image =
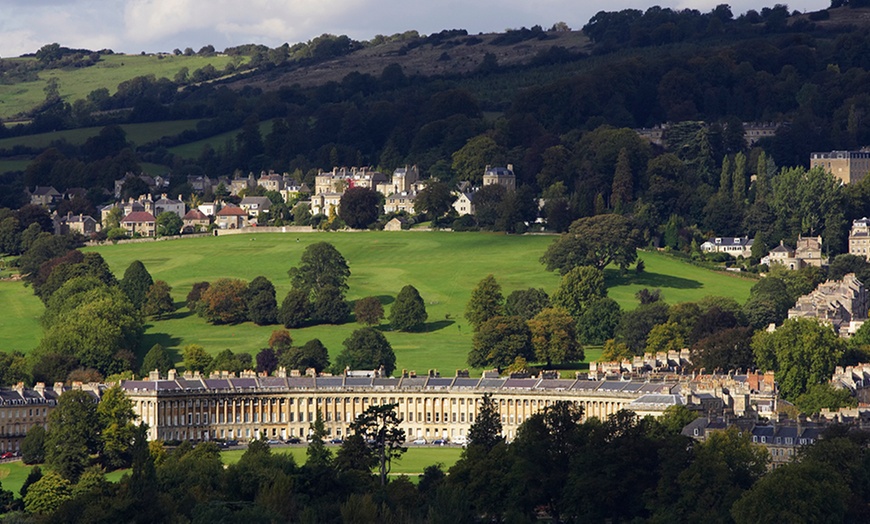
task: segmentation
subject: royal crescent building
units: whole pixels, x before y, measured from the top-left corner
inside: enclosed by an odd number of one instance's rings
[[[372,405],[396,404],[402,428],[410,440],[415,438],[462,440],[474,422],[485,394],[491,394],[501,415],[504,437],[513,439],[519,426],[529,417],[559,400],[570,401],[583,408],[584,417],[604,418],[622,409],[629,409],[641,416],[662,414],[667,407],[686,403],[677,382],[630,380],[590,380],[583,378],[509,378],[486,373],[480,379],[461,374],[453,377],[417,376],[406,373],[399,377],[381,377],[375,372],[362,377],[351,374],[339,376],[260,376],[246,372],[239,377],[212,374],[208,379],[195,373],[179,377],[171,370],[165,379],[152,372],[147,380],[125,380],[121,385],[133,403],[138,420],[147,424],[151,440],[191,440],[273,438],[306,437],[319,412],[331,438],[344,438],[355,418]]]

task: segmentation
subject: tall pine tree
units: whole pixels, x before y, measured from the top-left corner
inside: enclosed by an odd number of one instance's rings
[[[626,148],[622,148],[619,153],[616,165],[615,173],[612,186],[611,199],[611,206],[615,213],[621,214],[626,210],[626,206],[631,202],[633,195],[633,177],[628,153]]]
[[[725,156],[722,163],[719,186],[719,194],[725,196],[729,196],[732,191],[732,164],[729,157]]]

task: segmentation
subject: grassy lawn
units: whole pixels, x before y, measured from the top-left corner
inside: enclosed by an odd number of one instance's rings
[[[331,241],[348,261],[351,269],[348,298],[353,300],[368,296],[379,296],[387,311],[402,285],[414,284],[426,302],[429,317],[424,333],[391,332],[385,322],[381,327],[397,354],[397,370],[406,369],[424,373],[429,369],[438,369],[445,375],[452,375],[455,369],[464,368],[473,333],[462,315],[472,289],[490,272],[498,279],[505,296],[514,290],[535,287],[551,293],[558,287],[559,275],[545,271],[538,260],[554,236],[514,236],[486,233],[412,232],[340,232],[324,233],[231,235],[137,244],[109,245],[87,249],[99,251],[119,278],[133,260],[141,260],[155,279],[166,280],[173,288],[172,295],[180,309],[167,320],[149,321],[141,349],[142,353],[158,342],[175,352],[176,362],[181,360],[179,353],[185,344],[198,343],[213,355],[226,348],[253,353],[266,346],[271,332],[279,326],[257,326],[249,322],[236,325],[211,326],[182,305],[194,282],[227,277],[251,280],[260,274],[270,279],[276,287],[279,303],[291,288],[287,270],[297,264],[304,248],[314,242]],[[753,281],[709,271],[657,253],[642,253],[647,272],[620,276],[616,270],[607,272],[608,293],[627,309],[635,308],[634,292],[643,287],[660,287],[668,303],[696,300],[708,295],[732,296],[742,303],[747,297]],[[8,349],[32,350],[42,335],[38,320],[43,306],[21,282],[0,282],[0,300],[7,306],[0,322],[0,338]],[[320,338],[334,358],[342,348],[342,342],[360,325],[348,323],[290,330],[296,344],[300,345],[313,338]],[[586,348],[587,363],[600,355],[600,348]],[[565,374],[569,373],[583,365],[566,367]]]
[[[634,295],[642,288],[660,288],[665,301],[671,304],[698,300],[706,296],[714,295],[733,298],[742,304],[748,297],[750,288],[758,281],[729,273],[712,271],[657,252],[644,251],[638,253],[638,257],[643,260],[646,268],[644,273],[638,275],[631,271],[622,276],[617,268],[608,267],[605,271],[606,284],[610,298],[614,299],[625,309],[633,309],[638,304]]]
[[[8,85],[0,85],[0,119],[7,119],[20,113],[28,111],[42,102],[45,98],[44,88],[50,78],[57,78],[59,82],[59,93],[66,102],[71,103],[79,99],[84,99],[92,91],[99,88],[107,88],[110,94],[115,94],[120,83],[139,76],[153,75],[157,78],[173,78],[184,66],[192,73],[210,63],[218,70],[222,70],[235,58],[228,56],[214,56],[210,57],[190,56],[103,55],[99,63],[93,66],[85,68],[55,69],[39,72],[39,80]],[[242,61],[247,61],[247,57],[242,57]]]
[[[24,286],[22,282],[0,281],[0,304],[2,304],[3,312],[0,316],[0,351],[20,350],[27,353],[37,345],[42,336],[42,328],[39,319],[44,310],[42,303],[32,292],[31,288]],[[0,272],[4,277],[6,272]]]
[[[443,464],[445,471],[458,461],[463,448],[456,446],[434,447],[417,447],[409,445],[408,450],[399,460],[392,463],[391,474],[421,475],[425,467],[439,463]],[[305,445],[296,445],[292,446],[278,445],[272,447],[272,453],[291,453],[298,465],[304,464],[307,458]],[[226,450],[221,453],[224,464],[234,464],[238,462],[246,450]],[[338,446],[329,446],[333,453],[337,452]]]
[[[24,171],[27,166],[31,161],[30,159],[16,159],[14,160],[0,160],[0,173],[4,173],[16,171]]]
[[[0,465],[0,485],[2,485],[2,489],[12,491],[15,497],[20,497],[19,492],[31,470],[32,466],[26,465],[19,460],[1,463]]]
[[[186,159],[195,159],[199,157],[206,145],[210,145],[215,151],[225,145],[228,140],[234,142],[236,136],[242,129],[235,129],[204,139],[172,147],[167,150],[173,154]],[[273,120],[267,120],[259,123],[260,132],[264,136],[272,132],[272,124]]]
[[[40,134],[6,138],[0,141],[0,149],[9,149],[17,145],[22,145],[34,148],[47,148],[52,141],[62,139],[72,144],[77,145],[83,144],[88,138],[98,135],[103,127],[88,127]],[[186,130],[195,129],[198,120],[180,120],[175,121],[129,124],[119,125],[127,133],[127,140],[139,145],[156,140],[165,136],[172,136],[177,135]]]

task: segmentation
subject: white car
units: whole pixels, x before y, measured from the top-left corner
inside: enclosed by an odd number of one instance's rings
[[[467,437],[465,436],[459,436],[455,438],[450,442],[453,444],[461,446],[465,446],[467,443]]]
[[[426,439],[421,437],[412,441],[412,444],[417,445],[426,445],[427,443]]]

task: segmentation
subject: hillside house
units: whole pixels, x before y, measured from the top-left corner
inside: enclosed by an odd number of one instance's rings
[[[860,321],[867,319],[870,305],[870,294],[867,289],[853,272],[844,276],[842,280],[829,280],[821,284],[812,292],[799,298],[795,306],[788,311],[788,318],[814,318],[830,324],[839,335],[846,337],[851,333],[850,326],[853,322]]]
[[[216,217],[215,222],[220,229],[239,229],[248,225],[248,213],[240,207],[233,205],[227,205],[219,210],[214,217]]]
[[[268,191],[274,191],[279,192],[285,188],[285,181],[283,176],[271,172],[268,174],[263,173],[257,180],[257,185]]]
[[[51,186],[36,186],[34,191],[28,193],[30,204],[42,206],[50,209],[54,207],[57,203],[61,201],[63,197],[61,193]]]
[[[182,218],[183,223],[183,227],[182,231],[185,233],[192,233],[205,230],[210,225],[211,221],[208,216],[198,209],[192,209],[185,214]]]
[[[417,193],[403,191],[403,192],[391,194],[385,199],[384,208],[384,214],[401,212],[402,211],[412,215],[415,213],[414,208],[414,204]]]
[[[152,237],[156,236],[156,219],[152,213],[145,211],[136,211],[126,215],[120,222],[120,227],[126,230],[130,236],[135,236]]]
[[[822,237],[805,237],[799,236],[797,242],[797,249],[793,249],[782,242],[761,259],[761,263],[770,266],[774,264],[780,264],[792,270],[797,270],[809,266],[820,267],[827,264],[828,260],[822,253]]]
[[[245,196],[240,202],[239,206],[246,211],[249,217],[257,218],[261,213],[266,213],[268,214],[272,204],[268,197],[260,196],[253,196],[249,197]]]
[[[196,208],[205,215],[209,217],[214,217],[220,207],[220,202],[204,202]]]
[[[831,173],[835,177],[839,179],[844,184],[852,184],[861,181],[870,171],[870,151],[862,150],[860,151],[845,151],[815,152],[811,153],[810,164],[810,168],[820,167]]]
[[[257,182],[252,173],[250,173],[246,178],[239,177],[232,179],[228,188],[231,195],[236,196],[240,194],[243,190],[246,191],[252,189],[257,186]]]
[[[81,214],[75,215],[69,213],[65,216],[57,217],[55,230],[57,234],[65,234],[73,232],[78,233],[86,237],[90,237],[91,235],[95,234],[101,230],[100,223],[90,216]]]
[[[742,257],[747,258],[751,256],[751,248],[754,241],[747,236],[741,237],[717,237],[709,239],[700,246],[701,250],[706,253],[727,253],[735,258]]]
[[[400,217],[395,217],[384,225],[384,231],[400,231],[404,229],[408,229],[408,223],[404,218]]]
[[[419,173],[418,169],[416,165],[410,167],[406,165],[393,171],[391,180],[378,184],[376,190],[380,193],[386,196],[397,193],[418,191]]]
[[[860,219],[854,220],[848,238],[848,243],[849,253],[863,258],[870,261],[870,219],[866,217]]]
[[[340,193],[332,192],[314,194],[311,199],[310,210],[312,215],[322,214],[328,216],[333,213],[337,213],[340,205],[341,195]]]
[[[168,198],[166,194],[162,194],[160,199],[152,203],[154,209],[153,213],[156,217],[165,212],[170,212],[176,215],[180,218],[184,216],[186,211],[186,206],[184,202],[179,199],[179,200]]]
[[[452,205],[453,209],[461,216],[470,214],[474,215],[473,194],[469,192],[453,192],[456,199]]]
[[[492,167],[488,165],[486,166],[483,177],[483,186],[494,185],[501,185],[510,191],[516,190],[516,178],[513,171],[513,165],[508,163],[507,167]]]

